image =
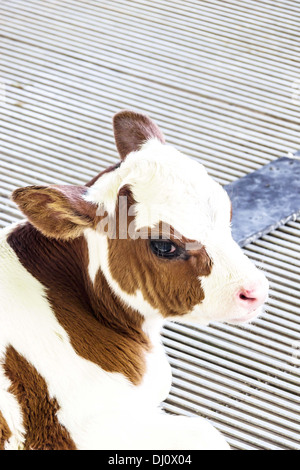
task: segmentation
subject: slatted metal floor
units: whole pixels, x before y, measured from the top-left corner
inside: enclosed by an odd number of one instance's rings
[[[278,0],[166,0],[1,0],[0,7],[0,114],[1,137],[0,178],[0,228],[22,217],[9,199],[10,191],[19,186],[40,183],[84,183],[100,170],[117,161],[110,119],[118,109],[129,108],[147,112],[159,123],[169,141],[190,156],[203,162],[212,176],[224,185],[277,158],[300,149],[300,79],[299,34],[300,6],[298,1]],[[300,218],[245,247],[245,252],[265,270],[271,283],[271,293],[265,314],[251,325],[240,327],[218,324],[203,328],[167,324],[163,331],[164,343],[172,365],[174,377],[171,393],[164,407],[171,413],[205,415],[226,435],[233,449],[300,449],[300,301],[299,290],[300,268]]]

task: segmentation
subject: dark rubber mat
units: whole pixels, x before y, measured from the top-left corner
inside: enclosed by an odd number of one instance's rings
[[[231,198],[233,208],[232,227],[233,237],[241,247],[254,241],[269,232],[286,223],[300,214],[300,161],[299,152],[295,154],[295,158],[282,157],[243,177],[224,187]]]

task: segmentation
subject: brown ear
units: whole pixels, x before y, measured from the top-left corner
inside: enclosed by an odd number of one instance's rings
[[[61,239],[68,239],[75,238],[81,235],[84,228],[93,227],[95,222],[97,206],[84,200],[83,195],[87,192],[87,187],[75,186],[54,186],[31,186],[15,190],[12,195],[13,200],[33,225],[46,236]]]
[[[113,119],[113,126],[116,145],[122,161],[123,161],[130,152],[139,150],[143,143],[152,138],[155,138],[159,140],[163,143],[165,143],[165,139],[163,134],[158,127],[148,116],[130,111],[125,110],[116,114]]]

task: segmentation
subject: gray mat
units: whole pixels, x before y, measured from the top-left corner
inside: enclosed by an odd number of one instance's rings
[[[231,199],[233,208],[232,229],[233,237],[240,246],[243,246],[254,241],[269,232],[286,223],[300,214],[300,152],[296,152],[295,158],[282,157],[247,175],[225,186],[224,186]]]

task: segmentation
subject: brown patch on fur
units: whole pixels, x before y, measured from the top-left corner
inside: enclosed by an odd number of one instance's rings
[[[163,143],[165,143],[165,138],[159,128],[148,116],[130,111],[125,110],[116,114],[113,119],[114,134],[117,148],[122,160],[125,160],[126,156],[133,151],[137,151],[146,141],[152,138],[155,138],[159,140]]]
[[[12,195],[12,199],[26,216],[45,236],[66,239],[76,238],[82,234],[84,228],[93,227],[95,223],[97,206],[85,201],[83,197],[87,190],[86,186],[69,186],[65,185],[57,186],[31,186],[15,190]]]
[[[198,276],[209,276],[212,268],[212,262],[204,247],[182,236],[179,240],[171,226],[169,238],[174,244],[184,248],[187,244],[197,249],[188,250],[184,258],[170,260],[157,257],[150,249],[150,239],[133,239],[128,235],[126,239],[120,239],[118,231],[116,239],[108,239],[109,255],[109,264],[112,276],[126,293],[133,294],[139,289],[142,293],[144,298],[165,317],[183,315],[187,313],[197,304],[201,303],[204,298],[204,294]],[[134,201],[129,186],[124,186],[120,191],[119,195],[128,196],[128,208]],[[125,210],[118,205],[116,209],[117,227],[119,218],[119,210]],[[128,217],[127,229],[134,221],[134,217]],[[162,236],[162,224],[155,229],[158,234]],[[143,235],[150,235],[150,228],[143,229]]]
[[[17,227],[10,235],[7,241],[14,250],[23,266],[38,280],[45,286],[49,302],[59,322],[67,332],[71,340],[72,345],[79,355],[95,363],[108,372],[118,372],[125,375],[132,383],[139,384],[145,371],[145,352],[150,349],[149,341],[142,329],[143,317],[134,311],[124,306],[121,300],[114,295],[100,270],[97,276],[93,287],[88,272],[89,255],[85,239],[81,237],[69,241],[48,239],[35,229],[30,223],[25,225]]]
[[[29,364],[25,358],[16,351],[12,346],[7,349],[4,367],[5,372],[11,382],[10,391],[17,399],[21,407],[23,414],[23,423],[26,431],[24,447],[24,450],[75,450],[76,446],[66,429],[59,422],[57,416],[59,408],[57,401],[49,396],[48,389],[45,380],[41,377],[33,366]]]
[[[5,444],[11,436],[12,434],[10,429],[7,424],[7,423],[2,414],[0,410],[0,450],[4,450],[5,446]]]

